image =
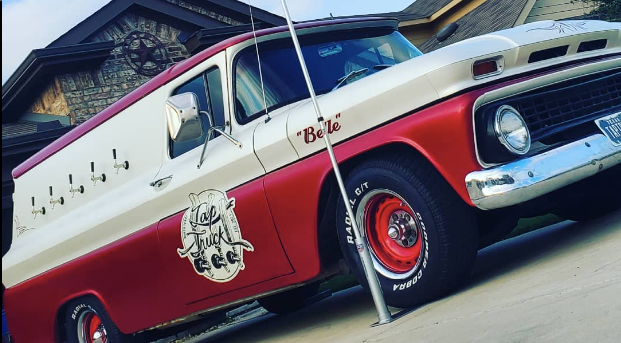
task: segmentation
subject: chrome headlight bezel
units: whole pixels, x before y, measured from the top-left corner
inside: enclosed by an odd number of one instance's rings
[[[501,105],[496,111],[494,117],[494,130],[499,141],[509,152],[515,155],[525,155],[530,151],[531,145],[531,136],[527,125],[522,115],[514,107],[507,105]],[[512,115],[521,125],[516,129],[512,130],[513,133],[519,130],[524,130],[527,135],[522,147],[516,146],[511,141],[509,134],[507,134],[502,122],[505,115]]]

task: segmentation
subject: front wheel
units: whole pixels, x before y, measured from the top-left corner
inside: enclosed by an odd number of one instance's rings
[[[475,260],[477,249],[477,232],[473,213],[439,174],[425,161],[408,157],[365,161],[352,171],[346,181],[346,187],[359,228],[367,239],[373,262],[386,302],[390,306],[403,308],[417,305],[445,294],[460,284],[468,277]],[[367,282],[354,241],[351,223],[344,205],[341,200],[337,207],[337,225],[339,241],[345,258],[357,280],[368,289]]]

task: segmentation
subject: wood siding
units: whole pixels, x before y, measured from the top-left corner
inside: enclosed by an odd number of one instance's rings
[[[415,45],[418,46],[426,41],[435,34],[435,32],[430,25],[417,25],[412,27],[407,27],[409,26],[399,28],[400,33],[406,37],[406,38]]]
[[[33,102],[27,112],[30,113],[47,114],[54,115],[67,116],[71,114],[66,100],[59,80],[56,77],[41,93]]]
[[[526,23],[544,20],[555,20],[572,18],[582,16],[589,13],[593,10],[594,6],[580,1],[564,0],[537,0],[525,21]]]

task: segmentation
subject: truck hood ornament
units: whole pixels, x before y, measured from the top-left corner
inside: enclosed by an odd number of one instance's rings
[[[189,259],[197,273],[215,282],[223,283],[228,282],[235,278],[240,270],[246,269],[243,260],[243,250],[254,251],[253,245],[242,238],[237,218],[234,211],[235,205],[235,198],[228,199],[224,192],[216,190],[207,190],[197,194],[190,194],[191,207],[185,212],[181,224],[181,240],[184,247],[177,250],[180,257]]]

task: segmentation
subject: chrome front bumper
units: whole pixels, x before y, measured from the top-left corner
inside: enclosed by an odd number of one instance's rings
[[[480,171],[469,173],[466,177],[467,190],[474,205],[481,209],[486,210],[501,208],[525,202],[596,174],[601,171],[621,163],[621,146],[614,146],[608,138],[601,134],[597,134],[589,137],[540,154],[503,165]]]

